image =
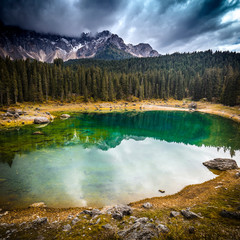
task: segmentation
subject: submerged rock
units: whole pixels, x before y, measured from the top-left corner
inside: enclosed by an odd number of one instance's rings
[[[44,135],[44,133],[40,131],[35,131],[37,132],[33,132],[32,135]]]
[[[212,160],[204,162],[203,161],[203,165],[211,169],[214,169],[223,171],[233,169],[237,169],[238,167],[236,161],[232,159],[222,158],[217,158]]]
[[[70,118],[70,115],[68,114],[63,114],[59,117],[62,119],[65,119]]]
[[[44,117],[38,117],[34,119],[34,124],[38,124],[49,123],[50,121],[48,118]]]

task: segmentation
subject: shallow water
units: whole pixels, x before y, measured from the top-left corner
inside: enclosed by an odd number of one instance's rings
[[[0,205],[6,208],[27,206],[34,202],[44,201],[49,207],[91,206],[102,206],[139,200],[145,198],[175,193],[190,184],[200,183],[215,177],[213,173],[203,166],[202,162],[218,157],[234,158],[240,166],[240,139],[239,124],[227,119],[200,113],[155,111],[148,112],[100,113],[83,113],[71,114],[72,118],[65,120],[57,120],[45,127],[27,126],[13,130],[0,132]],[[42,131],[45,135],[31,135],[36,131]],[[165,194],[158,193],[158,189],[165,190]]]

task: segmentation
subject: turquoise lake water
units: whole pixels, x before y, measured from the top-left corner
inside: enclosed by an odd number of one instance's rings
[[[44,201],[49,207],[101,206],[134,201],[149,197],[162,196],[179,192],[185,185],[200,183],[217,176],[203,166],[202,162],[219,157],[234,158],[240,167],[240,125],[230,120],[208,114],[170,111],[149,111],[149,112],[99,113],[75,113],[67,120],[57,120],[44,127],[34,125],[0,132],[0,206],[6,208],[25,207],[34,202]],[[45,135],[32,135],[37,131],[41,131]],[[158,193],[158,189],[165,190],[165,194]]]

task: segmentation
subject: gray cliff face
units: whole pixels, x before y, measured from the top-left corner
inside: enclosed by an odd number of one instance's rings
[[[107,46],[111,46],[124,52],[130,54],[134,57],[154,57],[159,56],[158,52],[152,49],[152,47],[148,44],[141,43],[135,46],[130,44],[126,45],[123,40],[119,36],[108,31],[105,31],[98,33],[94,36],[88,33],[83,33],[78,37],[69,37],[51,34],[43,34],[21,29],[17,27],[0,25],[0,56],[4,57],[8,56],[12,59],[23,59],[30,58],[45,62],[53,62],[54,59],[61,58],[65,61],[72,59],[91,58],[95,57],[95,55],[101,51]]]

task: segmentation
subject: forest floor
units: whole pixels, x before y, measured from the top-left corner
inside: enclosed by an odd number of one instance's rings
[[[180,111],[190,111],[188,106],[192,101],[186,100],[177,100],[171,99],[167,101],[159,100],[153,100],[137,102],[126,102],[122,101],[116,102],[90,102],[86,103],[80,102],[65,103],[50,101],[47,103],[36,104],[30,103],[26,103],[13,105],[9,107],[2,107],[0,110],[0,115],[4,114],[9,108],[16,109],[20,109],[26,112],[25,114],[17,118],[11,117],[0,117],[0,128],[13,127],[17,127],[28,124],[32,124],[36,117],[50,117],[46,112],[50,112],[54,118],[57,116],[56,112],[68,113],[75,112],[99,112],[122,111],[149,111],[153,110]],[[217,115],[231,119],[235,121],[240,122],[240,106],[231,107],[225,106],[221,104],[217,104],[206,102],[197,102],[197,107],[196,111]]]
[[[17,209],[6,212],[2,210],[0,220],[0,239],[96,239],[100,240],[115,239],[134,239],[136,238],[121,237],[119,232],[124,231],[128,234],[140,232],[153,232],[157,230],[154,226],[164,225],[166,229],[159,232],[157,237],[152,239],[207,239],[240,239],[240,202],[239,198],[240,194],[240,169],[223,172],[217,177],[201,184],[187,186],[182,190],[174,195],[152,198],[129,204],[133,211],[130,216],[123,216],[123,218],[118,220],[113,218],[112,215],[103,211],[98,215],[80,214],[84,208],[76,208],[60,209],[44,207],[31,207],[23,209]],[[195,218],[189,219],[180,214],[180,211],[188,208],[199,216]],[[152,207],[146,210],[142,205],[147,202],[151,203]],[[219,214],[224,210],[235,214],[226,216]],[[170,216],[171,211],[176,211],[180,215],[173,217]],[[92,207],[87,209],[92,212]]]

